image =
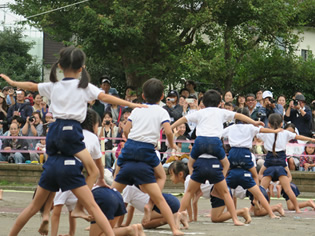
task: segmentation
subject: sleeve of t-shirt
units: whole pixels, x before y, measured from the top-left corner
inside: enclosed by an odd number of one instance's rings
[[[170,122],[170,116],[168,112],[164,109],[161,109],[161,124],[165,123],[166,122]]]
[[[185,117],[187,120],[187,122],[196,123],[198,123],[199,118],[198,120],[198,118],[202,115],[199,115],[202,113],[199,113],[203,111],[201,110],[191,113],[187,114]]]
[[[258,127],[251,125],[251,133],[255,136],[259,133],[261,128],[259,127]]]
[[[263,133],[258,133],[256,136],[257,138],[263,141],[265,141],[264,138],[265,138],[265,134]]]
[[[89,150],[91,155],[93,159],[93,160],[100,159],[102,157],[101,148],[97,137],[95,135],[95,138],[93,138],[93,146],[91,151]]]
[[[87,88],[85,90],[87,95],[87,99],[88,101],[92,101],[97,99],[99,95],[102,91],[94,85],[90,83],[89,83]]]
[[[51,95],[52,89],[54,84],[52,82],[48,82],[46,83],[39,83],[38,86],[38,90],[40,95],[43,96],[48,97],[46,98],[51,99]]]
[[[287,134],[287,142],[291,140],[296,138],[296,133],[293,133],[289,131],[285,130]]]
[[[138,108],[134,108],[136,109],[133,109],[129,117],[128,116],[128,120],[132,122],[137,114],[136,115]]]
[[[190,179],[190,175],[187,175],[185,179],[184,186],[184,192],[186,192],[186,190],[187,190]]]
[[[223,123],[231,120],[234,119],[236,112],[228,111],[230,110],[221,109],[219,110],[223,112],[223,119],[225,119],[221,122]]]

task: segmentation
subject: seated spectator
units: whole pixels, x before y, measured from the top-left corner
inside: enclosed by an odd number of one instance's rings
[[[295,145],[293,144],[303,143],[304,145],[304,142],[299,140],[293,139],[289,141],[289,143],[286,148],[286,153],[288,165],[289,169],[292,171],[298,170],[300,165],[300,155],[301,155],[303,151],[303,147],[299,145]],[[285,125],[284,129],[290,131],[290,132],[298,134],[298,131],[293,123],[289,123]]]
[[[178,104],[183,107],[183,113],[184,115],[186,111],[187,112],[188,105],[185,99],[187,99],[182,95],[180,95],[179,99],[179,103]],[[185,105],[185,110],[184,108]]]
[[[43,125],[41,119],[41,117],[39,112],[33,112],[31,116],[27,117],[26,122],[22,129],[22,135],[25,136],[41,136],[43,133]],[[37,139],[27,139],[29,149],[31,150],[35,150],[35,148],[36,144],[40,141]]]
[[[285,112],[287,108],[286,101],[286,97],[284,95],[280,95],[277,100],[277,103],[281,105],[282,105],[284,112],[283,113],[283,117],[285,114]]]
[[[301,158],[300,159],[300,166],[299,170],[302,171],[315,171],[315,143],[309,141],[309,142],[306,143],[305,150],[302,154]]]
[[[300,94],[299,94],[297,95],[296,95],[294,100],[290,101],[288,108],[285,113],[284,120],[287,122],[291,122],[295,125],[298,130],[300,135],[306,136],[308,137],[312,137],[312,131],[311,133],[312,125],[312,114],[311,110],[306,104],[304,95]]]
[[[178,148],[174,154],[175,155],[171,155],[166,161],[164,165],[163,163],[163,167],[168,168],[172,162],[179,160],[185,163],[188,163],[190,150],[185,150],[187,145],[183,145],[182,146],[183,142],[177,142],[180,141],[184,141],[189,140],[184,136],[182,135],[177,138],[175,142]],[[188,143],[190,147],[192,146]],[[188,152],[188,153],[185,152],[189,151]],[[186,142],[185,144],[187,144]]]
[[[261,121],[265,123],[265,127],[268,127],[268,119],[269,115],[273,113],[277,113],[281,115],[282,117],[283,113],[283,108],[280,104],[276,104],[275,100],[273,98],[273,93],[267,90],[265,91],[264,91],[262,96],[263,100],[263,103],[261,107],[259,107],[257,116]]]
[[[257,104],[257,100],[256,102],[255,95],[253,94],[248,94],[247,93],[245,101],[246,99],[246,102],[245,103],[247,108],[248,108],[250,116],[253,120],[257,120],[258,118],[257,119],[258,107],[256,106]]]
[[[256,156],[255,157],[256,163],[256,167],[258,173],[260,169],[261,168],[265,161],[265,155],[267,154],[267,150],[265,149],[262,141],[256,137],[254,139],[254,143],[251,150],[252,155]]]
[[[168,94],[166,100],[166,105],[162,107],[165,109],[166,109],[170,116],[171,122],[172,123],[182,117],[183,109],[178,103],[179,97],[177,91],[173,90],[171,90]]]
[[[32,155],[31,157],[31,161],[38,161],[38,163],[44,164],[43,163],[47,160],[47,156],[48,157],[46,153],[39,153],[41,154],[35,153],[37,154],[33,156],[33,160],[32,159]],[[35,149],[37,151],[41,151],[46,152],[46,139],[44,138],[39,140],[41,141],[37,143]],[[41,137],[45,137],[45,135],[41,135]]]
[[[28,144],[25,139],[8,138],[3,140],[2,149],[7,151],[14,150],[28,150]],[[25,163],[26,160],[30,160],[29,153],[26,153],[16,152],[14,153],[1,153],[0,160],[1,161],[7,161],[11,163]],[[20,133],[20,129],[17,123],[13,122],[15,123],[11,123],[9,130],[10,132],[10,136],[20,136],[19,133]]]
[[[224,94],[223,99],[225,103],[229,102],[233,104],[234,105],[233,103],[234,97],[232,92],[230,91],[228,91]]]
[[[34,93],[28,92],[25,97],[25,102],[28,102],[32,107],[34,105],[34,101],[33,94]]]
[[[8,123],[11,123],[14,116],[19,116],[21,117],[23,121],[23,125],[25,124],[27,117],[31,116],[33,111],[33,110],[29,103],[25,102],[25,91],[22,89],[18,89],[16,92],[17,96],[16,97],[16,103],[13,105],[11,105],[8,111],[7,117]]]
[[[123,132],[124,126],[125,126],[132,111],[132,108],[128,108],[130,107],[123,109],[123,120],[122,118],[118,125],[118,129],[117,138],[122,138],[123,136]],[[119,140],[117,140],[116,143],[117,144],[121,141]]]
[[[109,104],[105,110],[106,113],[110,112],[112,115],[112,121],[117,127],[119,123],[122,118],[122,114],[124,107],[121,106],[116,104]],[[120,97],[117,95],[112,95],[115,96]]]
[[[18,116],[14,116],[12,120],[12,123],[17,123],[19,127],[20,130],[19,135],[23,136],[22,135],[22,132],[21,127],[23,122],[22,118]],[[5,136],[10,136],[10,130],[8,130],[2,135]]]
[[[99,130],[99,138],[104,138],[105,146],[105,167],[108,168],[112,167],[113,164],[115,160],[113,157],[114,155],[112,154],[113,144],[113,139],[106,139],[109,138],[115,138],[117,137],[118,127],[113,123],[112,114],[109,112],[105,112],[105,115],[102,122],[102,126]]]
[[[8,130],[7,121],[7,116],[8,106],[5,99],[5,95],[1,92],[0,93],[0,131],[1,135],[7,131]]]
[[[42,119],[44,120],[45,116],[48,111],[47,105],[44,101],[43,98],[44,97],[37,93],[35,93],[34,96],[34,105],[32,107],[34,112],[39,112]]]

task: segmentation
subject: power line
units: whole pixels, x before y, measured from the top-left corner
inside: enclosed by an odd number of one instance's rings
[[[71,4],[61,7],[54,9],[44,12],[40,13],[27,17],[25,18],[28,19],[38,16],[42,15],[56,11],[66,8],[76,5],[89,1],[90,0],[85,0],[75,3]]]

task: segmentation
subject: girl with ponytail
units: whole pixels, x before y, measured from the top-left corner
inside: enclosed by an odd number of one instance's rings
[[[279,180],[281,185],[283,189],[289,197],[293,204],[295,208],[296,212],[301,212],[295,195],[292,190],[290,186],[291,179],[291,175],[289,169],[287,165],[285,149],[288,142],[292,139],[296,139],[306,141],[314,141],[314,139],[300,135],[296,135],[296,134],[286,130],[284,130],[275,134],[262,133],[255,136],[264,142],[264,147],[268,152],[266,156],[265,162],[259,173],[260,176],[264,175],[263,176],[261,184],[267,190],[271,180],[275,182]],[[282,115],[276,113],[272,113],[268,118],[269,122],[268,126],[273,129],[277,129],[282,127],[283,123]]]
[[[30,218],[37,212],[46,201],[51,192],[56,192],[60,188],[64,191],[71,190],[82,204],[95,219],[96,223],[100,226],[105,235],[114,235],[114,234],[106,218],[94,200],[90,190],[95,182],[99,173],[97,168],[83,141],[82,129],[80,124],[85,120],[88,102],[97,99],[106,103],[115,104],[132,107],[143,107],[143,105],[131,103],[113,96],[104,93],[95,86],[89,83],[89,75],[85,68],[85,55],[83,51],[73,46],[69,46],[61,50],[59,60],[53,65],[50,76],[50,82],[37,84],[30,82],[20,82],[12,80],[6,75],[0,73],[0,76],[12,86],[21,88],[30,91],[39,91],[39,94],[46,97],[51,100],[50,110],[56,120],[50,127],[46,140],[46,151],[49,157],[43,168],[44,168],[35,197],[30,205],[18,217],[15,224],[12,229],[10,235],[17,235]],[[56,72],[57,66],[63,71],[64,79],[60,81],[57,80]],[[81,173],[82,163],[86,169],[88,174],[86,180]],[[73,211],[73,216],[86,218],[84,212],[77,212]],[[73,157],[81,159],[81,163]],[[53,184],[51,180],[56,180]]]

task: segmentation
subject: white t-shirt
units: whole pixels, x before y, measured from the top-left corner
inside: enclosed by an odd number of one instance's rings
[[[83,129],[83,134],[84,138],[83,141],[85,144],[87,149],[91,155],[94,161],[95,160],[101,158],[102,156],[100,143],[98,137],[93,133],[87,130]]]
[[[252,142],[254,137],[259,133],[260,129],[260,128],[253,126],[255,125],[247,124],[235,124],[228,127],[223,130],[222,137],[227,137],[230,145],[232,147],[239,147],[252,148]]]
[[[167,111],[158,105],[147,104],[149,108],[135,108],[131,114],[128,118],[132,123],[132,127],[128,136],[128,139],[133,139],[131,140],[149,143],[156,145],[160,137],[160,131],[164,122],[170,122],[170,117]]]
[[[139,189],[133,185],[131,186],[128,185],[123,191],[122,195],[124,202],[130,204],[138,210],[142,212],[144,212],[144,207],[149,201],[150,197],[148,194],[144,193]]]
[[[295,139],[296,135],[296,134],[286,130],[282,130],[284,131],[279,132],[277,136],[276,143],[275,151],[277,152],[286,150],[286,146],[289,140],[290,141],[291,139]],[[257,137],[258,138],[264,142],[264,146],[266,150],[272,152],[274,141],[275,134],[273,133],[260,133],[256,135]]]
[[[77,79],[71,79],[69,80],[64,80],[57,82],[53,83],[51,82],[38,84],[38,90],[41,96],[47,97],[51,102],[49,109],[50,112],[52,112],[54,118],[61,119],[65,119],[76,120],[81,123],[85,120],[87,108],[87,102],[97,99],[99,94],[101,91],[95,85],[89,84],[86,89],[78,88],[79,80]]]
[[[210,197],[210,192],[213,185],[214,184],[210,184],[208,180],[204,183],[206,184],[201,184],[200,187],[201,191],[203,195],[201,195],[205,198],[209,199]],[[184,191],[185,193],[188,187],[189,181],[191,176],[189,175],[187,175],[185,179],[184,186],[185,190]]]
[[[191,114],[185,116],[188,122],[196,123],[196,135],[198,136],[215,137],[221,138],[222,133],[223,131],[223,123],[228,121],[234,118],[235,114],[235,112],[230,111],[223,109],[222,109],[215,107],[207,107]]]

